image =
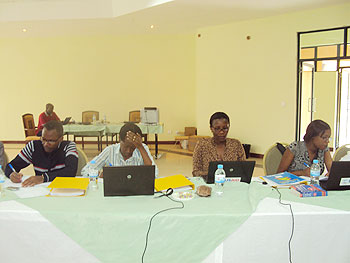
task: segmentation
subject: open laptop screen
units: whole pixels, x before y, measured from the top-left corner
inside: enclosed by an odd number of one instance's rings
[[[214,175],[218,164],[223,164],[224,169],[226,174],[226,177],[235,177],[240,178],[240,182],[250,183],[253,172],[255,165],[255,161],[216,161],[214,162],[210,162],[208,171],[207,182],[209,184],[214,183]]]
[[[104,196],[119,196],[142,195],[153,195],[154,193],[155,170],[155,166],[144,166],[132,166],[110,167],[103,167],[103,174]]]
[[[320,180],[320,186],[326,190],[350,190],[350,161],[333,161],[332,164],[331,169],[329,173],[328,180],[326,177],[324,180]]]

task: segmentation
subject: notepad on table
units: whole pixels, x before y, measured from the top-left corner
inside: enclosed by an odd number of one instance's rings
[[[54,196],[81,196],[86,194],[87,188],[89,184],[89,178],[85,178],[65,177],[56,177],[48,187],[48,188],[52,188],[52,189],[49,194],[49,195]]]

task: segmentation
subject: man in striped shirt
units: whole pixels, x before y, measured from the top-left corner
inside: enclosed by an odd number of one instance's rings
[[[158,169],[154,161],[147,145],[143,144],[141,136],[142,132],[140,128],[133,123],[126,123],[121,129],[119,135],[120,139],[120,143],[115,144],[107,147],[97,156],[93,159],[95,162],[94,167],[100,171],[104,166],[119,166],[142,165],[155,165],[155,176],[157,177],[158,173]],[[89,163],[82,169],[81,174],[84,176],[88,176],[89,170],[91,163]]]
[[[5,175],[10,178],[12,182],[17,183],[21,182],[23,187],[32,186],[45,182],[51,181],[56,177],[74,177],[76,174],[78,162],[78,155],[75,143],[68,141],[63,141],[63,127],[60,122],[53,120],[46,123],[44,126],[41,140],[30,141],[12,161],[6,166]],[[22,182],[23,173],[18,173],[24,168],[31,164],[33,164],[35,172],[35,176],[32,176]],[[14,169],[11,168],[10,163]]]

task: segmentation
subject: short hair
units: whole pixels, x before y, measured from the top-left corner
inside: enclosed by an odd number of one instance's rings
[[[47,103],[46,106],[46,108],[50,106],[53,107],[54,107],[54,105],[50,103]]]
[[[304,141],[307,142],[311,141],[311,139],[317,136],[322,136],[326,130],[331,130],[330,126],[325,122],[321,120],[313,120],[308,126],[306,130],[306,132],[303,138],[304,138]]]
[[[49,131],[53,130],[57,130],[56,131],[59,136],[59,137],[63,136],[63,127],[62,123],[55,120],[52,120],[48,122],[43,125],[44,128],[47,128],[45,129]]]
[[[128,122],[121,128],[119,133],[120,139],[121,141],[125,141],[126,135],[128,131],[130,131],[136,134],[142,135],[142,132],[138,125],[133,124],[135,123]]]
[[[229,124],[230,122],[228,115],[223,112],[215,112],[210,118],[210,127],[212,127],[213,123],[214,120],[219,119],[226,119]]]

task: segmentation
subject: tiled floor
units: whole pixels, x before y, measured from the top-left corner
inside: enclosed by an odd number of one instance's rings
[[[186,176],[192,176],[192,153],[186,150],[181,149],[179,145],[176,146],[172,145],[160,145],[159,148],[160,158],[156,159],[155,161],[158,167],[160,176],[168,176],[178,174],[182,174]],[[16,155],[17,155],[24,145],[22,144],[5,144],[5,150],[11,161]],[[84,151],[90,160],[99,153],[97,150],[97,145],[93,144],[89,144],[85,146]],[[256,165],[254,171],[253,176],[263,176],[262,159],[256,158],[249,158],[249,160],[256,160]],[[34,175],[33,168],[30,166],[22,170],[22,173],[26,175]],[[154,154],[154,145],[150,145],[151,152]]]

